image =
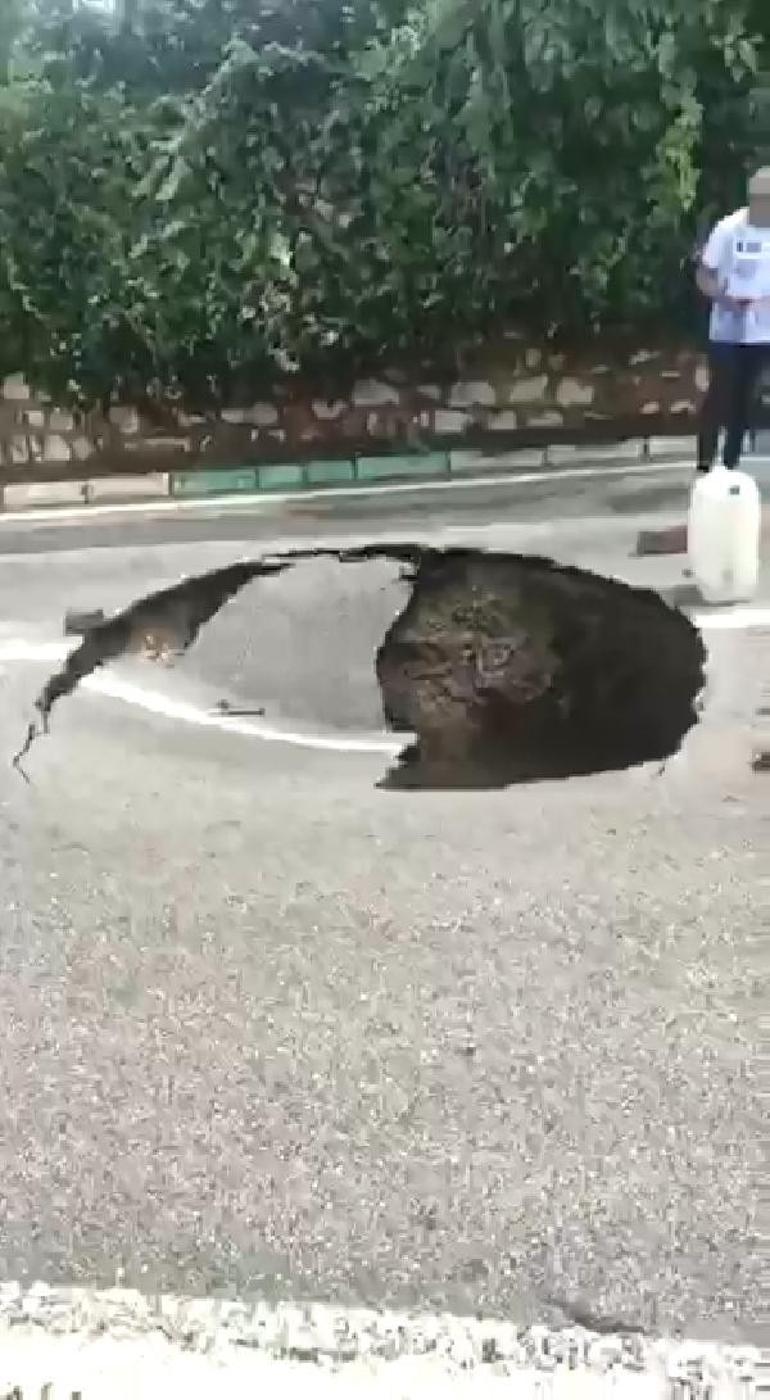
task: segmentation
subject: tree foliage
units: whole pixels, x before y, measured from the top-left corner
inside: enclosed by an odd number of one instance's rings
[[[338,367],[378,355],[434,354],[512,322],[550,336],[642,322],[661,325],[688,312],[685,268],[698,214],[739,199],[756,124],[751,95],[769,43],[766,0],[486,0],[132,0],[106,6],[67,0],[6,0],[0,36],[0,307],[4,368],[24,367],[53,392],[90,402],[122,394],[216,399],[271,369]]]

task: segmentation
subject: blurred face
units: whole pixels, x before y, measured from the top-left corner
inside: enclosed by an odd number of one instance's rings
[[[748,191],[751,221],[764,226],[770,226],[770,168],[765,167],[757,171],[748,182]]]
[[[763,167],[754,173],[751,177],[748,183],[748,189],[749,197],[766,197],[770,198],[770,167]]]

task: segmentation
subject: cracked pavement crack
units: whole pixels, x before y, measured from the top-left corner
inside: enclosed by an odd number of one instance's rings
[[[144,653],[154,659],[170,654],[181,655],[194,643],[202,627],[242,588],[257,577],[274,575],[291,567],[292,560],[260,561],[239,562],[204,575],[185,579],[180,583],[141,598],[111,618],[95,621],[89,627],[83,618],[79,619],[83,640],[69,655],[63,667],[52,675],[34,703],[38,718],[31,720],[23,746],[14,757],[12,765],[26,777],[21,765],[36,739],[48,731],[51,710],[58,700],[72,693],[83,679],[97,669],[130,653]],[[78,620],[65,618],[65,631],[77,628]]]

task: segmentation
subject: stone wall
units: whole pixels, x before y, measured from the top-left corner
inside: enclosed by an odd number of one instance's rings
[[[423,367],[412,372],[394,367],[337,387],[335,393],[292,377],[261,384],[250,397],[213,416],[170,406],[147,415],[131,405],[115,406],[106,416],[73,414],[35,395],[20,374],[4,380],[0,402],[0,480],[5,482],[44,481],[77,477],[242,465],[427,448],[433,446],[511,448],[552,442],[606,441],[649,432],[688,433],[706,378],[705,366],[696,350],[617,346],[603,354],[600,346],[581,353],[555,350],[511,338],[465,365],[462,374],[440,378]]]

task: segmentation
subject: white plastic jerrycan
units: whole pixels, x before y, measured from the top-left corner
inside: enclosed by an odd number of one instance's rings
[[[711,471],[699,477],[692,490],[688,524],[688,554],[693,579],[706,603],[723,604],[749,601],[754,595],[758,584],[761,525],[761,507],[759,491],[755,480],[746,473],[719,465]]]

